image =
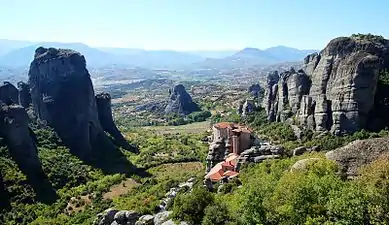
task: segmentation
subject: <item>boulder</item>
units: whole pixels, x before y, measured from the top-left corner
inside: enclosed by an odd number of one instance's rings
[[[30,106],[31,102],[31,97],[29,85],[26,83],[21,81],[17,83],[18,89],[18,100],[19,104],[25,108],[27,108]]]
[[[141,216],[135,224],[136,225],[154,225],[154,216],[152,215],[144,215],[142,216]]]
[[[75,51],[67,49],[60,49],[40,47],[36,49],[34,59],[30,65],[29,74],[29,83],[31,90],[32,106],[38,120],[47,122],[55,131],[72,152],[82,158],[88,158],[92,151],[98,149],[108,151],[115,148],[102,128],[100,124],[96,104],[95,96],[90,76],[86,66],[85,58],[79,53]]]
[[[302,171],[306,169],[308,165],[309,165],[322,159],[318,158],[308,158],[306,159],[298,160],[297,162],[292,165],[291,169],[292,173],[294,171]]]
[[[171,89],[169,91],[170,97],[169,97],[167,105],[165,109],[165,113],[168,114],[182,114],[186,115],[196,111],[200,111],[200,110],[199,106],[195,103],[193,102],[192,97],[188,94],[183,85],[179,84],[180,85],[176,85]]]
[[[170,211],[162,211],[164,212],[157,213],[154,217],[154,224],[157,225],[161,225],[165,222],[169,220],[168,219],[172,212]]]
[[[114,217],[115,222],[119,225],[135,225],[140,216],[137,212],[133,211],[128,211],[124,210],[116,213]]]
[[[350,178],[357,176],[361,167],[372,162],[382,155],[389,154],[389,138],[373,138],[371,139],[361,140],[357,140],[350,143],[343,147],[330,151],[326,153],[326,158],[330,160],[334,160],[340,167],[340,171]]]
[[[101,93],[96,95],[96,102],[98,114],[99,121],[104,131],[105,131],[111,135],[117,145],[120,146],[125,149],[133,152],[137,153],[140,151],[135,147],[137,146],[130,145],[125,139],[116,126],[113,120],[112,114],[111,103],[111,98],[110,94],[106,93]]]
[[[299,147],[298,147],[293,150],[293,156],[296,156],[304,154],[306,151],[307,153],[307,151],[306,147],[302,146],[301,146]]]
[[[118,210],[110,208],[111,209],[108,209],[103,212],[98,214],[97,217],[93,223],[93,225],[111,225],[114,221],[115,214],[119,211]]]
[[[3,85],[0,85],[0,101],[7,105],[16,104],[18,103],[18,89],[13,85],[9,82],[4,82]]]

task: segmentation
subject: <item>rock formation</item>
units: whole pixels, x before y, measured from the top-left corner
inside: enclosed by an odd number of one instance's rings
[[[361,140],[357,140],[352,142],[345,146],[331,151],[325,154],[327,159],[336,161],[340,168],[340,171],[348,177],[354,177],[358,175],[359,170],[362,166],[372,162],[377,159],[381,156],[385,154],[389,154],[389,138],[371,138],[373,139]]]
[[[29,83],[31,90],[31,94],[33,109],[39,121],[45,121],[52,126],[59,136],[72,152],[82,157],[87,158],[93,149],[101,149],[106,150],[114,148],[108,137],[104,132],[100,124],[97,109],[95,95],[89,73],[86,67],[86,62],[84,56],[77,52],[67,49],[60,49],[39,47],[36,50],[34,58],[30,66],[29,75]]]
[[[22,171],[36,171],[41,169],[41,165],[39,159],[37,155],[37,149],[35,143],[28,126],[29,120],[26,112],[22,106],[16,105],[12,105],[8,106],[2,106],[0,109],[0,134],[5,140],[8,147],[13,158],[18,164],[21,167]]]
[[[18,89],[18,100],[19,104],[25,108],[27,108],[30,106],[31,102],[31,97],[29,85],[26,83],[21,81],[17,83]]]
[[[49,203],[55,200],[56,194],[43,171],[39,159],[35,141],[35,137],[28,126],[29,118],[25,109],[18,105],[2,105],[0,109],[0,136],[4,138],[5,142],[10,152],[11,157],[17,164],[20,170],[24,173],[35,192],[37,200]]]
[[[136,147],[129,144],[122,135],[114,123],[112,115],[111,102],[111,96],[107,93],[101,93],[96,95],[96,102],[99,120],[102,127],[104,131],[108,132],[112,137],[117,145],[123,147],[124,149],[136,152],[138,151]]]
[[[248,91],[251,95],[252,97],[257,98],[258,98],[258,96],[263,92],[263,88],[259,85],[261,84],[252,84],[248,89]]]
[[[285,121],[289,118],[294,117],[298,123],[316,131],[324,131],[329,130],[336,134],[351,133],[366,127],[374,107],[378,76],[381,70],[389,67],[389,41],[379,36],[367,35],[354,35],[350,37],[343,37],[332,40],[319,54],[315,53],[305,57],[303,69],[296,72],[292,69],[280,74],[278,84],[275,72],[269,74],[263,105],[268,114],[268,120],[273,121]]]
[[[200,110],[199,106],[195,103],[193,102],[192,98],[186,91],[184,86],[180,84],[179,85],[175,85],[172,89],[169,90],[170,97],[169,98],[168,103],[165,109],[165,113],[168,114],[174,113],[175,114],[185,114],[183,115],[189,114],[195,111],[199,111]]]
[[[254,100],[246,99],[247,100],[243,103],[242,107],[242,111],[241,115],[244,116],[246,116],[253,113],[256,109],[256,106]]]
[[[9,82],[4,82],[3,85],[0,86],[0,101],[8,105],[10,105],[14,103],[18,103],[18,89],[13,85]]]

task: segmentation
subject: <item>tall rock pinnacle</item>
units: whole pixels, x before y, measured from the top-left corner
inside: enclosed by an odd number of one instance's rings
[[[197,104],[193,102],[192,98],[186,91],[184,86],[180,84],[179,85],[175,85],[171,90],[169,90],[170,95],[167,106],[166,105],[165,112],[167,114],[172,114],[170,113],[181,114],[189,114],[192,112],[196,111],[200,111],[200,110]]]
[[[67,49],[60,49],[39,47],[36,50],[34,59],[30,65],[29,76],[29,84],[31,88],[31,95],[33,108],[36,115],[39,120],[46,121],[49,125],[53,127],[65,144],[75,153],[83,157],[87,157],[95,149],[104,148],[104,150],[114,147],[107,136],[104,132],[99,120],[94,91],[88,70],[86,68],[86,61],[83,55],[75,51]]]
[[[114,123],[112,115],[111,102],[111,96],[107,93],[101,93],[96,95],[96,97],[97,109],[100,123],[103,129],[110,134],[113,138],[116,144],[122,147],[127,150],[131,151],[136,152],[138,151],[136,147],[129,144],[122,135]]]

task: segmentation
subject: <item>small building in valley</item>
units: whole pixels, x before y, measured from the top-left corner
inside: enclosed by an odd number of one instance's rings
[[[217,182],[227,178],[235,177],[239,174],[236,168],[238,161],[239,155],[245,150],[250,149],[254,145],[259,143],[258,139],[253,135],[253,131],[249,128],[235,123],[226,122],[223,122],[212,125],[213,134],[210,140],[210,146],[207,158],[207,167],[205,179],[211,180],[213,182]]]

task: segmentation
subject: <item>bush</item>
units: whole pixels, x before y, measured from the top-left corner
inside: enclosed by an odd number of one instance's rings
[[[184,194],[178,195],[175,199],[173,207],[173,212],[172,217],[177,220],[181,221],[185,221],[191,224],[200,224],[205,214],[205,209],[210,205],[214,203],[214,196],[203,187],[198,187],[193,189],[191,193]]]
[[[205,209],[204,219],[203,217],[202,225],[224,225],[229,224],[232,220],[232,219],[229,214],[229,211],[227,207],[224,203],[219,202],[215,202],[215,204],[207,206]]]

